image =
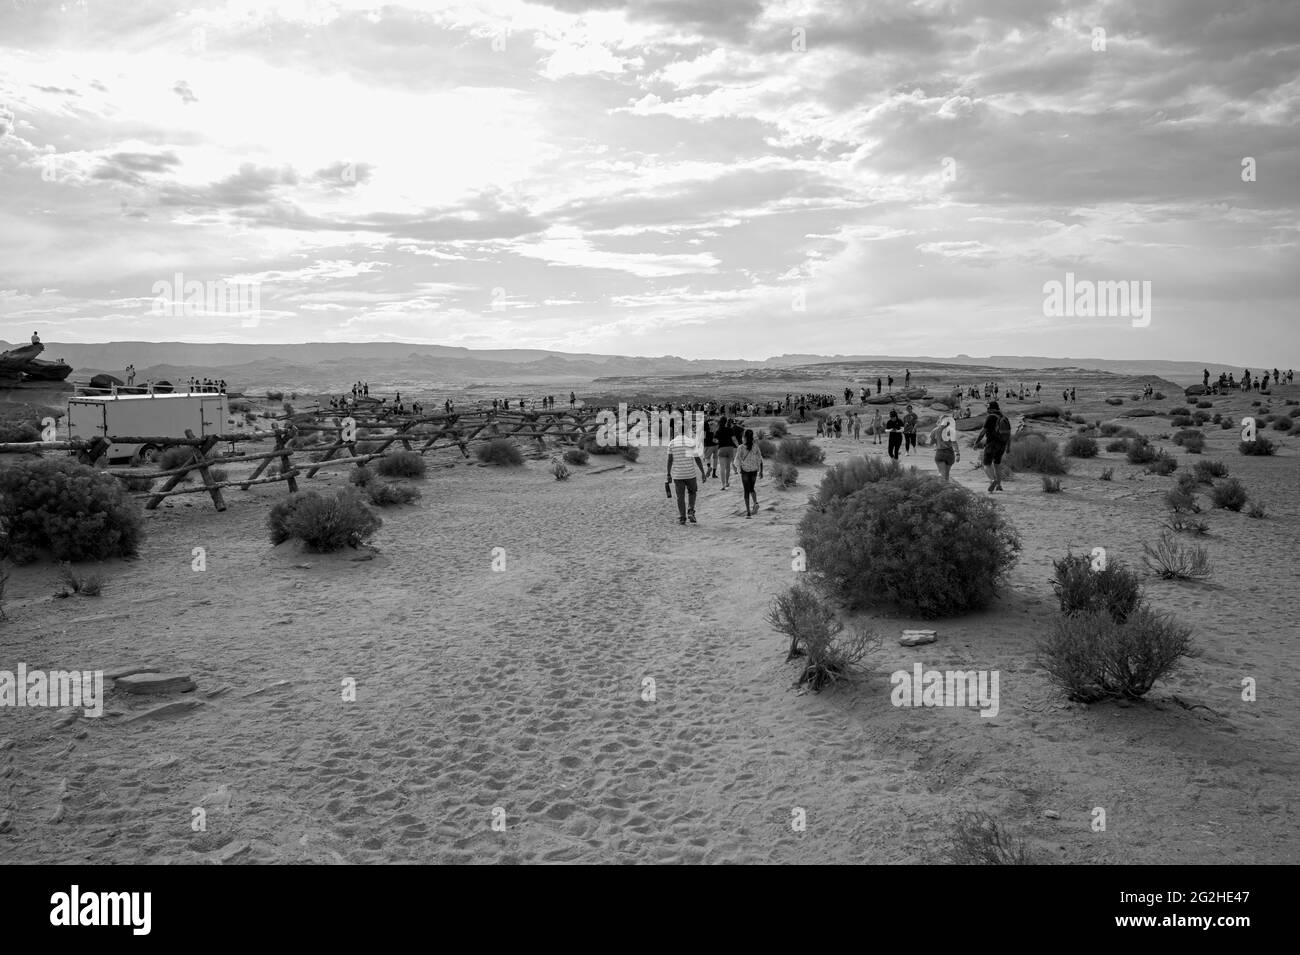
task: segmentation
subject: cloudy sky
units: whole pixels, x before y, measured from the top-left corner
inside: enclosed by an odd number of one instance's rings
[[[326,0],[178,4],[141,0],[0,0],[0,338],[82,342],[132,339],[259,342],[392,340],[644,355],[757,358],[791,352],[1139,357],[1300,365],[1300,3],[1290,0],[1133,0],[1121,4],[1018,0],[483,0],[397,4]],[[1139,328],[1127,316],[1045,316],[1044,282],[1076,280],[1151,282],[1151,323]],[[258,313],[157,315],[158,285],[184,281],[258,283]]]

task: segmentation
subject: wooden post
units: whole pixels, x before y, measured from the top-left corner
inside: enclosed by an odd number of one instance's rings
[[[198,469],[211,495],[214,505],[219,513],[227,509],[219,486],[210,473],[210,463],[207,456],[217,444],[217,438],[213,435],[199,449],[201,463]],[[192,431],[186,429],[186,437],[192,437]]]

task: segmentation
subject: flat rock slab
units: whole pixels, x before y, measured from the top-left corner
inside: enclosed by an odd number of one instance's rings
[[[202,705],[203,701],[196,699],[171,702],[131,716],[122,722],[127,723],[133,723],[138,721],[169,717],[186,713]]]
[[[163,694],[177,692],[191,692],[197,687],[189,675],[160,673],[138,673],[118,678],[115,682],[115,687],[126,692],[136,694]]]
[[[927,644],[936,642],[937,636],[935,630],[904,630],[902,635],[899,640],[900,645],[909,647]]]

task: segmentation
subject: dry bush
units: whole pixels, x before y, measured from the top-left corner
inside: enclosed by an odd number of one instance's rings
[[[1213,480],[1217,478],[1225,478],[1228,474],[1228,467],[1220,461],[1198,461],[1195,466],[1194,473],[1198,482],[1205,484],[1213,484]]]
[[[1247,502],[1248,496],[1243,486],[1237,478],[1230,478],[1220,484],[1213,486],[1209,493],[1211,500],[1215,507],[1224,508],[1238,513]]]
[[[1206,548],[1198,546],[1185,546],[1178,543],[1168,530],[1162,532],[1155,545],[1143,544],[1144,556],[1143,561],[1147,568],[1163,579],[1189,580],[1209,578],[1213,571]]]
[[[366,487],[375,477],[374,472],[368,467],[364,465],[358,465],[350,471],[348,477],[349,483],[361,487]]]
[[[825,472],[814,498],[817,505],[823,506],[836,498],[847,497],[865,487],[883,480],[891,480],[908,473],[896,461],[879,457],[856,456],[833,466]]]
[[[1041,477],[1043,493],[1061,493],[1061,483],[1059,478],[1055,478],[1044,475]]]
[[[569,468],[561,461],[557,459],[552,459],[552,472],[557,480],[567,480],[570,475]]]
[[[798,470],[794,465],[777,462],[770,467],[773,478],[779,488],[788,488],[793,486],[797,483],[798,477]]]
[[[1070,457],[1085,458],[1095,457],[1098,453],[1098,443],[1092,438],[1077,433],[1066,440],[1064,448],[1065,455]]]
[[[816,465],[823,463],[825,455],[823,449],[815,444],[807,437],[789,437],[782,440],[778,447],[776,457],[779,463],[801,466]]]
[[[1126,459],[1132,464],[1149,464],[1155,461],[1159,456],[1159,452],[1144,438],[1129,440],[1126,452]]]
[[[1264,519],[1267,515],[1266,510],[1262,504],[1257,502],[1252,503],[1247,513],[1248,517],[1256,519]]]
[[[1203,452],[1205,438],[1203,432],[1196,430],[1183,430],[1175,433],[1172,439],[1173,443],[1182,447],[1189,453],[1199,454]]]
[[[47,549],[57,561],[101,560],[113,556],[135,556],[145,536],[144,513],[116,478],[100,470],[79,463],[67,457],[26,460],[0,469],[0,525],[5,530],[0,540],[4,553],[17,563],[31,562],[40,549]]]
[[[84,575],[75,571],[70,563],[64,561],[60,566],[57,579],[62,589],[56,596],[66,596],[70,594],[77,594],[94,597],[102,595],[103,579],[101,573],[89,573]]]
[[[589,460],[589,453],[581,448],[576,447],[572,447],[565,450],[563,455],[563,459],[565,463],[573,465],[586,465]]]
[[[1140,606],[1122,624],[1103,611],[1059,618],[1050,633],[1037,644],[1037,663],[1048,672],[1049,680],[1064,691],[1069,699],[1090,704],[1108,698],[1141,699],[1157,681],[1175,671],[1184,659],[1197,655],[1190,638],[1190,629],[1180,625],[1169,615]]]
[[[355,488],[340,489],[333,497],[325,497],[313,491],[295,493],[274,505],[268,519],[272,543],[277,544],[289,539],[297,538],[310,550],[320,552],[336,551],[346,546],[355,548],[371,537],[382,525],[382,520],[367,507]]]
[[[1177,460],[1161,449],[1157,453],[1155,458],[1147,464],[1147,472],[1162,476],[1166,476],[1172,473],[1178,466]]]
[[[814,590],[802,585],[797,585],[774,600],[767,619],[773,628],[792,638],[787,660],[801,658],[800,674],[795,686],[807,685],[814,693],[841,682],[853,682],[864,673],[864,660],[881,646],[879,638],[871,632],[857,629],[845,634],[844,627],[833,610],[823,605]]]
[[[1106,481],[1113,481],[1114,467],[1104,468],[1099,476],[1099,480]]]
[[[1278,417],[1273,423],[1273,429],[1280,432],[1287,432],[1291,430],[1293,425],[1292,417]]]
[[[1277,448],[1269,439],[1257,434],[1255,441],[1240,441],[1238,448],[1240,454],[1248,456],[1272,456]]]
[[[378,460],[375,470],[382,476],[392,478],[421,478],[425,476],[427,468],[424,458],[418,452],[402,450],[386,455]]]
[[[1017,839],[988,812],[970,811],[961,815],[954,823],[952,844],[944,852],[945,861],[957,865],[1034,865],[1037,861],[1021,840]]]
[[[1057,443],[1036,432],[1015,437],[1005,454],[1004,460],[1012,469],[1023,472],[1028,471],[1044,474],[1060,475],[1068,473],[1068,463],[1061,457]]]
[[[412,504],[421,498],[421,491],[416,487],[387,482],[373,481],[365,485],[369,502],[376,506],[383,507]]]
[[[1090,556],[1068,553],[1064,558],[1053,561],[1054,574],[1051,583],[1064,615],[1069,616],[1105,611],[1111,618],[1121,623],[1138,608],[1143,597],[1139,576],[1120,560],[1108,560],[1102,569],[1094,570]]]

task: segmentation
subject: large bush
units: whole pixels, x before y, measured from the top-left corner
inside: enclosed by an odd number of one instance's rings
[[[1215,507],[1224,508],[1238,513],[1247,502],[1248,496],[1243,485],[1235,478],[1230,478],[1210,490],[1209,495]]]
[[[1139,576],[1117,559],[1101,560],[1089,556],[1069,554],[1053,563],[1055,573],[1051,582],[1059,602],[1062,613],[1068,616],[1104,611],[1116,621],[1123,622],[1139,605],[1143,596]]]
[[[346,546],[356,547],[369,538],[382,526],[382,520],[369,509],[354,488],[341,489],[332,497],[325,497],[314,491],[292,494],[272,507],[268,522],[272,544],[278,544],[290,539],[299,539],[310,550],[321,552],[336,551]]]
[[[35,559],[37,549],[46,548],[56,560],[73,562],[135,555],[145,535],[144,517],[138,504],[131,499],[118,480],[107,473],[66,458],[43,458],[0,467],[0,524],[4,525],[0,546],[15,562],[23,563]]]
[[[1126,452],[1126,459],[1133,464],[1150,464],[1160,458],[1160,453],[1145,439],[1134,439],[1129,442]]]
[[[1015,438],[1006,452],[1004,461],[1016,471],[1030,471],[1042,474],[1058,475],[1068,473],[1068,464],[1060,455],[1056,442],[1036,433],[1028,433]]]
[[[1204,446],[1204,434],[1197,430],[1183,430],[1176,433],[1173,437],[1173,443],[1181,446],[1189,453],[1198,454],[1202,453]]]
[[[572,447],[565,450],[563,456],[564,463],[575,465],[584,465],[588,463],[589,459],[589,452],[577,447]]]
[[[1098,452],[1098,444],[1093,438],[1080,434],[1069,436],[1065,444],[1064,452],[1068,457],[1091,458],[1096,456]]]
[[[777,460],[782,463],[803,466],[821,464],[824,460],[824,452],[822,448],[816,445],[807,437],[787,437],[780,442],[777,452]]]
[[[416,452],[403,450],[389,454],[379,459],[376,465],[376,469],[380,475],[387,477],[421,478],[426,474],[426,463],[423,457]]]
[[[1239,451],[1242,455],[1253,456],[1269,456],[1273,455],[1275,451],[1275,447],[1269,439],[1257,434],[1255,441],[1243,441],[1239,443]]]
[[[835,498],[847,497],[866,486],[884,480],[896,478],[908,472],[903,470],[896,461],[875,457],[851,457],[846,461],[832,466],[824,475],[815,497],[816,505],[824,506]]]
[[[856,608],[892,603],[927,617],[945,616],[983,607],[996,595],[998,586],[1019,555],[1020,541],[1013,528],[1004,522],[995,505],[955,484],[909,472],[845,497],[833,497],[825,507],[811,506],[799,525],[799,540],[808,557],[809,569],[819,573],[828,587]]]
[[[1141,606],[1121,624],[1104,611],[1059,618],[1050,634],[1038,644],[1038,660],[1052,682],[1064,690],[1070,699],[1087,703],[1117,697],[1136,699],[1145,695],[1157,681],[1175,670],[1183,658],[1196,655],[1190,639],[1190,630],[1176,623],[1173,618]]]

